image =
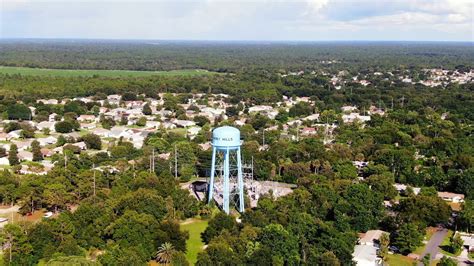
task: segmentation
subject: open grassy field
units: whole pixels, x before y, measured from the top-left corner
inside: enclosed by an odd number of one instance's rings
[[[84,70],[62,69],[50,69],[36,68],[18,67],[14,67],[0,66],[0,74],[19,74],[23,75],[46,76],[72,77],[76,77],[83,76],[90,77],[95,75],[107,77],[143,77],[156,75],[169,76],[187,76],[208,75],[217,74],[214,72],[210,72],[206,70],[192,69],[184,70],[162,71],[143,71],[121,70]]]
[[[205,220],[195,219],[189,219],[182,223],[181,224],[181,230],[189,231],[189,238],[186,243],[187,249],[186,256],[191,265],[194,265],[196,262],[198,253],[202,251],[204,244],[201,238],[201,234],[206,228],[209,222]]]

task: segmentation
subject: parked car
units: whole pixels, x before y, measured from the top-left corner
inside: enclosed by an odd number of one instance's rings
[[[53,212],[46,212],[43,216],[43,218],[50,218],[53,214]]]

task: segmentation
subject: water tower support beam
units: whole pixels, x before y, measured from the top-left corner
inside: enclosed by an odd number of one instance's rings
[[[241,156],[241,151],[240,146],[237,150],[237,156],[238,176],[238,180],[239,200],[239,210],[241,213],[244,212],[244,188],[242,171]]]
[[[224,177],[223,196],[223,208],[225,213],[229,214],[230,210],[229,201],[230,194],[229,189],[229,163],[229,149],[228,147],[225,151],[224,168]]]
[[[212,157],[211,174],[210,178],[208,202],[209,204],[213,198],[214,185],[215,173],[215,167],[216,153],[216,149],[217,148],[213,147],[212,152]]]

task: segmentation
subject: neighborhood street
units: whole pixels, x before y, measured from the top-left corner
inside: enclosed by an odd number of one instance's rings
[[[421,256],[422,259],[426,254],[430,254],[430,260],[434,260],[435,259],[438,252],[439,247],[448,232],[448,230],[444,228],[439,228],[432,236],[426,245],[426,247],[424,251]],[[422,265],[421,261],[418,265]]]

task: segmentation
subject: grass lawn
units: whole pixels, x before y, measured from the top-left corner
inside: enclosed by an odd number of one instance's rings
[[[141,77],[158,75],[165,76],[187,76],[210,75],[217,74],[217,73],[204,70],[194,69],[181,70],[165,71],[143,71],[121,70],[87,70],[65,69],[50,69],[38,68],[16,67],[12,67],[0,66],[0,74],[19,74],[24,75],[47,76],[76,77],[81,76],[85,76],[89,77],[96,75],[107,77]]]
[[[458,253],[454,254],[450,252],[449,253],[450,239],[454,233],[452,230],[448,230],[448,232],[443,240],[443,241],[440,245],[440,249],[439,249],[441,253],[446,255],[453,256],[459,256],[462,250],[462,248]]]
[[[208,224],[208,221],[199,219],[189,219],[181,223],[181,230],[185,230],[189,232],[189,238],[186,243],[187,249],[186,256],[191,265],[194,265],[196,262],[198,253],[202,251],[204,244],[201,238],[201,234],[206,228]]]
[[[170,132],[184,136],[186,135],[187,129],[185,128],[173,128],[175,129],[171,129],[167,131]]]
[[[412,266],[415,261],[415,260],[412,259],[407,257],[400,254],[388,254],[387,256],[388,258],[387,263],[391,266]]]
[[[469,253],[468,256],[469,259],[474,260],[474,253]]]

